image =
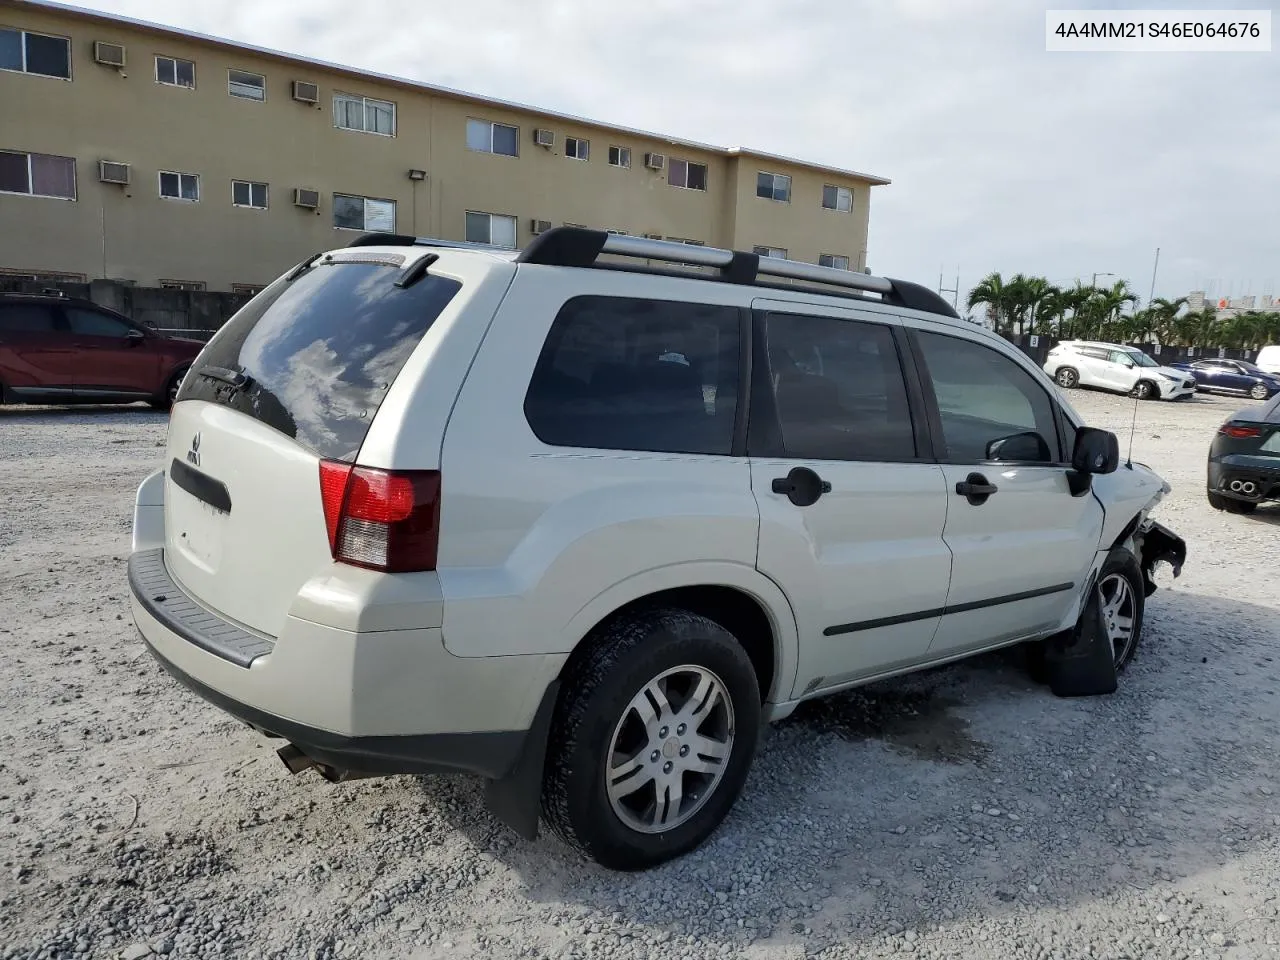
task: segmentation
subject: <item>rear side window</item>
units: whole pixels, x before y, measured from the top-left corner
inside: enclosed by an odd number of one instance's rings
[[[239,311],[203,350],[183,384],[178,400],[198,399],[225,405],[274,428],[322,457],[353,461],[383,399],[414,348],[461,287],[457,281],[428,274],[406,288],[397,287],[401,258],[325,259],[293,281],[281,277]]]
[[[32,334],[51,333],[55,330],[53,312],[46,306],[39,304],[9,304],[0,306],[0,335],[11,334]]]
[[[557,315],[537,363],[525,401],[526,418],[540,441],[555,446],[719,455],[731,454],[739,388],[740,313],[735,308],[682,302],[614,297],[583,296],[568,301]]]

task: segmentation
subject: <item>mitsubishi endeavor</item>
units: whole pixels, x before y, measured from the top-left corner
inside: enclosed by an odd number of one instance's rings
[[[135,621],[152,654],[182,684],[282,744],[279,754],[294,773],[313,768],[328,778],[460,771],[486,778],[489,809],[523,836],[535,837],[540,819],[586,856],[618,870],[649,867],[696,847],[718,827],[743,788],[763,723],[784,718],[803,700],[1019,643],[1051,690],[1063,696],[1110,693],[1139,644],[1156,561],[1182,567],[1185,544],[1147,515],[1170,488],[1145,466],[1121,460],[1115,435],[1085,426],[1040,368],[999,337],[961,320],[939,296],[912,283],[747,253],[557,227],[520,252],[377,234],[298,264],[240,310],[200,352],[173,404],[164,463],[137,491],[129,575]]]

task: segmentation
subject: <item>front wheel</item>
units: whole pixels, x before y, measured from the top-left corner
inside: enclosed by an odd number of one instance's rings
[[[1259,383],[1253,386],[1249,394],[1252,399],[1259,401],[1266,400],[1270,396],[1270,392],[1265,384]]]
[[[185,368],[175,372],[168,381],[162,394],[154,398],[151,402],[152,407],[159,410],[169,410],[175,402],[187,372]]]
[[[684,610],[666,609],[624,615],[601,628],[566,672],[553,723],[542,794],[543,815],[554,832],[577,850],[609,869],[642,870],[678,856],[701,844],[715,831],[741,792],[755,751],[761,714],[759,686],[749,657],[734,637],[716,622]]]
[[[1150,381],[1144,380],[1140,380],[1130,392],[1130,396],[1140,400],[1148,400],[1156,396],[1156,388]]]

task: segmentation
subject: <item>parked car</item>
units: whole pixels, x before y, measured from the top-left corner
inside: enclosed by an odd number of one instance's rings
[[[1252,513],[1260,502],[1280,499],[1280,393],[1263,406],[1243,409],[1235,413],[1223,423],[1211,443],[1208,460],[1207,496],[1211,507],[1233,513]]]
[[[1161,365],[1138,348],[1102,342],[1082,341],[1062,341],[1050,351],[1043,368],[1061,388],[1083,386],[1129,394],[1140,399],[1179,399],[1195,395],[1196,381],[1185,371]]]
[[[177,680],[253,727],[287,740],[279,755],[294,773],[315,767],[326,777],[465,771],[487,778],[489,808],[526,838],[536,835],[540,816],[569,843],[609,868],[645,868],[705,841],[734,805],[751,765],[762,720],[780,720],[804,700],[1012,644],[1030,644],[1058,695],[1107,694],[1140,642],[1153,563],[1185,559],[1185,544],[1148,516],[1170,487],[1142,464],[1120,469],[1116,436],[1084,425],[1034,363],[1000,337],[962,321],[939,296],[916,284],[726,250],[555,227],[518,253],[377,234],[304,262],[270,285],[215,335],[186,378],[172,411],[163,465],[137,491],[129,575],[134,619],[149,649]],[[645,262],[719,268],[718,274],[647,267]]]
[[[1265,372],[1272,374],[1280,374],[1280,345],[1270,345],[1262,347],[1255,361],[1255,365]]]
[[[0,293],[0,403],[58,404],[125,403],[144,400],[161,409],[169,407],[176,395],[184,374],[204,346],[203,342],[166,336],[88,300],[58,296]]]
[[[1249,362],[1227,359],[1209,358],[1190,362],[1171,364],[1171,368],[1187,372],[1195,379],[1198,391],[1205,392],[1248,396],[1256,400],[1264,400],[1280,392],[1280,375],[1267,373]]]

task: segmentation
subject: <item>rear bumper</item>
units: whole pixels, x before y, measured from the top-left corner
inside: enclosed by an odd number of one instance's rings
[[[1211,492],[1224,496],[1247,501],[1280,499],[1280,458],[1251,456],[1238,454],[1229,454],[1217,460],[1210,460],[1208,467],[1208,487]],[[1252,493],[1242,489],[1231,489],[1236,482],[1242,485],[1253,483]]]
[[[559,671],[564,656],[454,657],[444,647],[439,629],[351,632],[292,617],[275,640],[253,635],[200,606],[167,574],[161,549],[136,552],[128,563],[133,618],[153,657],[180,682],[222,710],[262,732],[289,740],[315,762],[340,770],[369,774],[468,772],[495,779],[505,776],[515,765],[541,703]]]

